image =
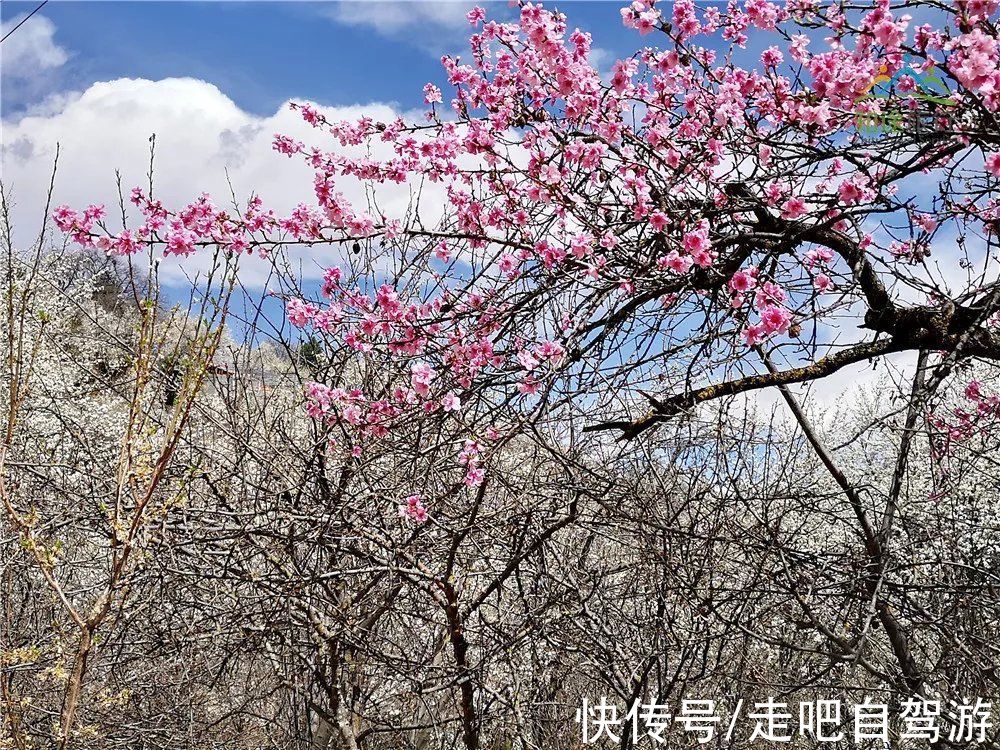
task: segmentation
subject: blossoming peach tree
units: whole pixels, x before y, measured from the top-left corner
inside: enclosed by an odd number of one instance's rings
[[[361,388],[316,381],[307,386],[308,413],[328,429],[331,449],[359,458],[402,425],[431,420],[450,437],[457,480],[475,488],[485,480],[493,448],[540,418],[574,420],[588,430],[630,439],[699,404],[769,387],[816,381],[849,366],[916,351],[927,365],[919,411],[933,410],[933,392],[971,362],[1000,359],[997,229],[1000,224],[1000,46],[996,0],[857,4],[754,0],[714,8],[680,0],[669,5],[637,0],[620,11],[641,47],[603,72],[593,64],[591,34],[570,28],[566,16],[532,3],[522,3],[516,23],[490,21],[482,7],[471,10],[471,59],[443,58],[447,86],[425,86],[426,122],[332,122],[310,105],[296,107],[317,133],[317,146],[277,134],[274,149],[315,169],[315,201],[280,217],[255,197],[239,212],[220,210],[207,195],[174,210],[137,187],[131,197],[142,223],[119,232],[109,230],[101,207],[55,209],[54,221],[80,245],[126,256],[151,247],[172,257],[213,250],[266,256],[284,245],[330,246],[330,260],[319,295],[284,299],[289,322],[378,370]],[[443,208],[422,206],[397,217],[352,204],[342,192],[346,183],[430,185],[447,197]],[[1000,414],[990,387],[974,383],[968,392],[974,409],[935,414],[945,444],[993,424]],[[398,498],[400,513],[421,524],[433,510],[419,494]],[[391,157],[369,155],[388,146]]]

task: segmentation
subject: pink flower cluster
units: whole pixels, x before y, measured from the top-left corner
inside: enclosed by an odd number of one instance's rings
[[[420,495],[415,494],[406,498],[404,502],[399,505],[399,515],[409,519],[418,524],[424,524],[428,519],[428,512]]]
[[[360,389],[332,388],[321,383],[311,382],[306,384],[306,411],[312,418],[330,425],[337,424],[351,431],[359,441],[369,438],[381,438],[387,435],[394,420],[402,414],[402,406],[387,399],[368,399]]]
[[[789,331],[793,315],[784,305],[786,294],[782,288],[772,282],[765,282],[756,289],[754,296],[754,305],[759,317],[759,322],[747,326],[741,333],[748,347],[756,346],[770,336]],[[743,289],[737,292],[733,302],[735,307],[738,300],[742,306],[741,295],[756,286],[756,275],[745,274],[738,272],[730,281],[730,288]]]
[[[964,396],[970,406],[954,408],[947,414],[932,413],[929,418],[930,424],[939,431],[933,443],[936,454],[941,460],[951,456],[957,446],[972,440],[975,436],[994,433],[1000,421],[1000,393],[984,393],[983,384],[977,380],[972,380],[965,387]]]
[[[70,234],[75,242],[84,247],[95,247],[110,254],[131,255],[156,243],[162,244],[164,255],[189,255],[197,251],[201,246],[212,245],[237,254],[251,252],[255,246],[264,254],[260,241],[265,233],[276,228],[278,223],[272,211],[264,211],[260,197],[252,197],[242,215],[233,216],[216,208],[207,194],[170,216],[160,201],[150,199],[141,188],[133,188],[130,200],[138,209],[144,221],[136,230],[126,229],[116,235],[96,232],[97,224],[104,216],[104,207],[91,205],[81,216],[66,206],[57,207],[52,216],[59,228]]]
[[[945,47],[950,53],[947,64],[948,70],[968,89],[981,95],[985,106],[992,112],[1000,111],[1000,43],[995,34],[990,34],[978,27],[948,42]]]
[[[475,440],[468,439],[464,441],[462,449],[458,455],[458,463],[466,468],[466,474],[464,480],[465,485],[471,487],[477,487],[481,485],[485,478],[485,469],[481,466],[482,456],[481,452],[482,446]]]
[[[280,133],[272,141],[275,151],[310,167],[315,200],[279,217],[252,198],[244,211],[223,212],[206,195],[172,212],[137,188],[132,195],[141,223],[116,235],[103,226],[103,207],[57,208],[52,219],[77,244],[123,255],[154,247],[183,257],[207,248],[264,254],[277,243],[298,242],[344,247],[364,242],[371,252],[405,256],[406,277],[351,287],[338,267],[325,271],[321,301],[285,300],[288,321],[389,369],[384,392],[364,393],[312,384],[306,392],[311,415],[346,429],[361,442],[387,434],[399,420],[431,416],[475,434],[473,405],[486,387],[514,387],[524,397],[538,394],[557,374],[574,365],[569,340],[602,316],[643,315],[650,323],[640,327],[673,336],[675,326],[690,326],[677,310],[707,309],[728,316],[724,343],[736,357],[772,336],[793,332],[804,310],[820,325],[831,306],[817,302],[836,280],[846,305],[858,291],[851,262],[824,247],[780,248],[775,235],[815,229],[847,238],[897,271],[919,258],[942,223],[967,221],[988,234],[1000,230],[1000,201],[987,189],[966,199],[899,204],[911,241],[875,240],[872,216],[894,197],[899,177],[887,164],[899,156],[862,132],[864,123],[904,115],[922,118],[941,141],[905,168],[914,172],[943,168],[964,148],[983,151],[982,185],[1000,174],[1000,154],[968,128],[998,106],[997,0],[955,0],[952,25],[916,27],[887,0],[876,0],[850,17],[835,4],[754,0],[701,9],[694,1],[635,0],[622,9],[623,24],[664,47],[647,46],[598,70],[591,36],[536,2],[523,2],[513,23],[493,21],[478,7],[469,12],[471,56],[443,59],[444,81],[425,85],[426,122],[331,121],[314,105],[295,105],[301,117],[333,146],[313,148]],[[418,217],[392,217],[351,205],[343,185],[356,181],[373,190],[383,184],[435,185],[445,197],[445,223],[429,231]],[[938,69],[948,74],[948,102],[927,106],[920,75]],[[759,66],[746,68],[732,62],[756,29],[762,42]],[[482,481],[479,449],[467,448],[458,457],[471,487]]]
[[[286,315],[292,324],[301,327],[311,325],[320,332],[341,337],[345,345],[361,353],[370,353],[378,348],[392,357],[406,360],[423,355],[431,350],[445,350],[441,360],[447,368],[452,382],[463,388],[470,387],[474,379],[486,365],[501,365],[504,359],[494,354],[491,335],[496,326],[482,317],[479,328],[470,337],[458,322],[469,309],[467,305],[454,305],[451,316],[440,314],[444,303],[404,303],[395,289],[388,285],[381,285],[372,298],[357,290],[346,290],[339,285],[340,273],[327,272],[324,292],[333,301],[324,307],[295,298],[286,301]],[[396,385],[389,400],[393,409],[380,409],[380,416],[397,416],[409,406],[418,405],[428,413],[440,408],[445,412],[459,412],[462,404],[459,396],[453,389],[436,396],[432,386],[438,378],[438,372],[427,361],[415,360],[410,363],[409,387]]]
[[[106,215],[106,211],[103,205],[90,205],[81,213],[65,205],[60,205],[53,210],[52,218],[58,229],[69,235],[73,242],[84,247],[89,247],[93,245],[93,241],[91,237],[96,225],[103,220]],[[129,242],[133,241],[130,235]]]

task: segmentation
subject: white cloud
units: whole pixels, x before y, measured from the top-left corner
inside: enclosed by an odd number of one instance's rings
[[[429,26],[441,28],[462,29],[468,28],[466,13],[473,7],[473,2],[431,0],[426,2],[405,2],[374,0],[347,0],[334,4],[328,12],[329,17],[339,23],[347,25],[369,27],[381,33],[391,35],[413,29],[425,29]]]
[[[307,125],[287,105],[265,118],[245,112],[213,85],[188,78],[163,80],[123,79],[95,84],[81,94],[58,96],[18,120],[2,122],[2,165],[5,187],[13,189],[15,238],[25,246],[37,231],[56,148],[60,144],[59,168],[52,202],[81,208],[94,201],[108,205],[111,229],[120,229],[115,171],[119,169],[126,194],[134,186],[146,186],[151,134],[156,134],[154,194],[173,209],[208,191],[220,207],[231,202],[230,185],[241,203],[254,192],[281,216],[300,202],[314,204],[312,170],[299,158],[290,159],[271,150],[274,133],[283,133],[311,145],[334,149],[339,147],[330,136]],[[329,120],[353,120],[365,114],[386,122],[399,114],[389,105],[376,103],[338,108],[320,107]],[[410,199],[410,187],[389,185],[377,193],[378,205],[388,216],[402,214]],[[204,263],[195,257],[182,263],[172,258],[161,263],[161,279],[180,282],[183,273],[193,273]],[[300,255],[304,275],[319,274],[319,266],[338,262],[334,250],[322,248]],[[355,181],[344,181],[339,187],[360,210],[368,207],[364,188]],[[267,269],[262,261],[245,263],[244,283],[263,283]],[[379,143],[372,157],[388,158],[392,147]]]
[[[68,59],[67,52],[53,40],[56,28],[52,21],[45,16],[35,15],[22,24],[0,47],[0,77],[12,79],[31,79],[46,71],[62,66]],[[22,21],[26,15],[22,14],[0,25],[0,36],[4,36]]]
[[[375,33],[399,43],[412,46],[436,58],[446,55],[468,56],[469,51],[469,35],[474,32],[465,16],[476,4],[486,8],[488,18],[495,20],[509,19],[512,13],[507,3],[478,0],[341,0],[332,4],[319,6],[319,15],[338,24],[369,29]]]
[[[599,47],[592,47],[588,55],[588,61],[592,67],[601,72],[602,77],[610,79],[612,65],[616,57],[610,50]]]

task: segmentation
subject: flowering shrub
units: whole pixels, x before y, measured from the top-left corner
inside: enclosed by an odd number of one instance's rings
[[[56,209],[53,219],[78,244],[126,255],[148,246],[182,257],[209,248],[266,255],[283,244],[308,243],[369,250],[363,266],[333,251],[319,300],[285,299],[288,321],[385,368],[387,376],[371,391],[309,384],[309,414],[342,434],[343,445],[357,455],[401,423],[423,416],[456,420],[460,440],[482,441],[493,425],[491,404],[513,403],[527,419],[541,404],[589,403],[593,430],[612,429],[630,437],[697,403],[768,386],[819,379],[849,365],[901,351],[936,350],[958,358],[1000,359],[1000,338],[989,317],[996,309],[997,151],[1000,78],[995,0],[926,6],[929,22],[918,23],[885,0],[862,12],[803,0],[730,2],[723,10],[680,0],[668,6],[637,0],[621,10],[623,21],[646,47],[614,63],[607,78],[591,63],[592,35],[571,28],[565,15],[525,2],[515,23],[491,21],[479,7],[470,13],[472,61],[443,58],[449,95],[432,82],[423,89],[427,122],[331,122],[308,103],[297,108],[321,138],[314,147],[277,134],[275,151],[313,167],[316,202],[279,217],[254,197],[238,215],[219,209],[207,195],[172,211],[137,188],[131,195],[143,223],[117,234],[105,230],[102,207]],[[426,208],[391,217],[352,205],[337,186],[350,179],[369,184],[434,182],[448,198],[443,215],[430,223]],[[932,248],[943,247],[945,265],[985,262],[986,270],[956,289],[947,270],[926,265]],[[864,126],[873,116],[902,118],[915,126],[873,136]],[[784,369],[762,373],[757,350],[765,346],[782,358]],[[755,61],[745,49],[751,33],[774,42]],[[365,155],[365,145],[389,143],[395,155],[381,160]],[[380,276],[378,258],[397,260],[394,277]],[[478,458],[465,483],[476,487],[482,469]],[[846,319],[870,333],[866,338],[842,329]],[[990,249],[984,254],[968,249],[973,235]],[[888,80],[888,93],[869,95]]]

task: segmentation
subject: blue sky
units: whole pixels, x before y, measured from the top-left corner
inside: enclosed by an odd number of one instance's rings
[[[53,0],[15,33],[27,35],[40,16],[54,24],[53,42],[67,54],[67,63],[38,74],[30,85],[7,85],[0,99],[4,117],[10,119],[53,92],[86,89],[91,83],[124,77],[156,79],[189,76],[213,83],[243,109],[254,114],[270,114],[288,98],[301,97],[328,104],[352,104],[370,101],[393,101],[405,108],[420,106],[422,84],[442,78],[439,55],[467,52],[462,41],[469,31],[461,16],[474,3],[376,2],[333,3],[209,2],[74,2]],[[610,1],[562,3],[572,23],[594,32],[596,46],[608,50],[620,44],[623,53],[635,36],[621,27],[619,12],[622,3]],[[0,17],[5,23],[32,10],[38,3],[6,0],[0,6]],[[510,16],[515,12],[505,3],[484,3],[491,16]]]

